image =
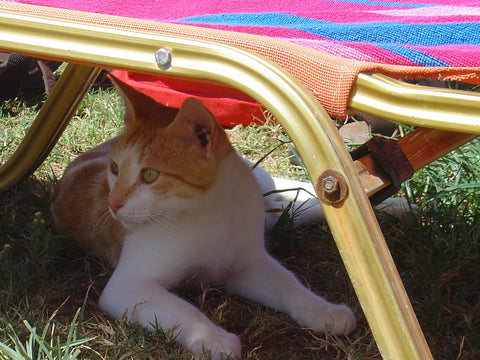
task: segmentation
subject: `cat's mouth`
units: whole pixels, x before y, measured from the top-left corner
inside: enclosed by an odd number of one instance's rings
[[[139,216],[131,213],[124,213],[120,211],[116,212],[114,212],[109,206],[109,211],[112,217],[113,218],[118,221],[127,229],[131,230],[140,226],[146,225],[149,222],[148,219],[143,216]]]
[[[182,227],[182,222],[179,218],[177,213],[174,214],[161,210],[149,208],[130,210],[123,208],[115,212],[109,206],[109,211],[113,219],[119,221],[128,231],[136,230],[141,227],[152,227],[159,231],[169,230],[170,231],[175,228]]]

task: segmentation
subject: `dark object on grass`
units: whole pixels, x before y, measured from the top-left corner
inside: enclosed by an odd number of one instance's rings
[[[61,63],[52,61],[43,60],[17,54],[2,54],[3,63],[0,63],[0,100],[17,95],[20,90],[33,90],[42,89],[48,94],[53,88],[56,81],[54,72]]]

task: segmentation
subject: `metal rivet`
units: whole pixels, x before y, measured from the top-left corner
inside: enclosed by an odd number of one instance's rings
[[[172,57],[170,51],[164,48],[161,48],[156,51],[155,56],[155,60],[157,64],[160,69],[165,70],[169,69],[171,65]]]

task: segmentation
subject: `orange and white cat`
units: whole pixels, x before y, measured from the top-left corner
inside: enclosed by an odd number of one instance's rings
[[[52,208],[57,229],[84,249],[111,263],[115,268],[100,298],[100,307],[117,318],[124,317],[151,330],[158,326],[165,330],[173,329],[176,340],[196,354],[208,350],[214,359],[226,356],[241,357],[241,345],[238,337],[216,325],[195,307],[169,291],[184,279],[195,274],[199,280],[222,284],[230,291],[288,314],[302,326],[336,334],[347,334],[356,327],[355,316],[347,306],[330,303],[309,290],[265,251],[264,240],[265,206],[261,191],[272,190],[273,182],[263,170],[257,170],[263,189],[249,166],[233,149],[224,131],[205,107],[195,99],[187,99],[179,110],[168,109],[117,81],[126,103],[125,130],[120,136],[81,155],[69,166],[59,184]]]

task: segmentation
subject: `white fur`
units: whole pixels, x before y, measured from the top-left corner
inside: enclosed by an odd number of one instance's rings
[[[207,194],[192,200],[195,206],[187,208],[181,201],[176,204],[172,198],[154,202],[140,190],[115,215],[131,230],[126,237],[120,260],[100,298],[100,306],[118,319],[123,316],[152,330],[158,326],[165,330],[173,329],[177,340],[195,353],[210,351],[214,360],[226,355],[241,357],[241,345],[238,337],[217,326],[191,304],[171,293],[170,290],[186,277],[196,273],[201,280],[224,284],[228,290],[291,315],[300,325],[321,331],[326,330],[336,334],[347,334],[355,328],[356,320],[351,310],[344,305],[333,304],[314,294],[300,283],[297,279],[266,252],[264,245],[264,203],[261,194],[278,185],[267,174],[255,171],[263,188],[261,190],[248,166],[238,155],[231,153],[222,160],[217,181]],[[145,214],[144,207],[151,207],[155,213],[162,211],[165,205],[170,217],[153,222],[144,221],[139,227],[141,214]],[[137,219],[129,223],[128,214],[136,214]],[[110,180],[111,187],[115,181]]]

